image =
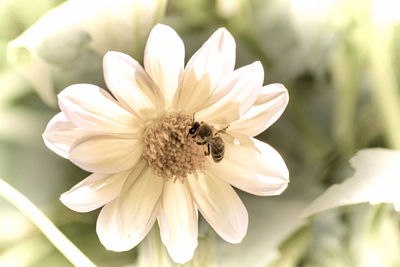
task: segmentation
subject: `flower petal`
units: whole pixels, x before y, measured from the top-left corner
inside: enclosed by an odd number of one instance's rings
[[[206,103],[212,93],[215,89],[222,78],[234,70],[236,45],[232,36],[225,28],[219,28],[192,57],[187,64],[177,99],[177,109],[185,112],[189,114],[196,112]]]
[[[157,24],[152,30],[149,36],[145,50],[144,59],[144,65],[147,72],[155,83],[163,93],[167,105],[170,104],[174,96],[178,86],[180,76],[183,69],[185,52],[184,49],[184,44],[176,32],[168,26],[160,24]]]
[[[142,142],[135,139],[128,139],[115,136],[105,135],[94,135],[92,136],[84,137],[80,139],[72,145],[69,154],[70,160],[78,166],[87,171],[98,173],[112,173],[124,171],[134,166],[138,162],[141,157],[143,149]]]
[[[50,149],[57,154],[65,158],[69,159],[68,152],[71,145],[80,138],[87,135],[91,134],[91,132],[78,127],[71,123],[66,117],[64,113],[60,112],[53,117],[48,124],[45,131],[42,136],[45,144]]]
[[[164,180],[154,174],[150,168],[145,168],[138,178],[121,196],[119,206],[121,222],[121,234],[132,240],[131,247],[136,246],[141,241],[151,228],[159,211],[160,198],[163,188]]]
[[[283,192],[287,187],[289,180],[289,172],[283,159],[277,151],[267,144],[252,138],[245,140],[241,139],[242,144],[225,142],[225,155],[223,160],[218,163],[211,162],[209,169],[211,173],[238,188],[249,193],[262,196],[277,195]]]
[[[221,82],[216,90],[219,94],[225,95],[220,100],[197,113],[196,114],[196,119],[205,121],[212,124],[218,124],[224,126],[242,117],[251,107],[257,98],[262,85],[264,75],[263,68],[260,62],[255,62],[252,64],[248,65],[236,70],[225,77]]]
[[[164,106],[163,97],[159,89],[154,83],[139,63],[129,56],[125,54],[117,52],[108,52],[104,57],[103,64],[105,80],[108,88],[110,89],[113,94],[124,107],[143,118],[150,119],[155,117],[164,110]]]
[[[100,241],[108,250],[121,251],[128,250],[130,246],[129,245],[129,239],[122,239],[120,226],[121,222],[118,206],[121,199],[117,198],[105,205],[101,210],[97,219],[96,227],[96,231]]]
[[[122,229],[123,218],[122,217],[119,208],[121,199],[117,198],[104,206],[100,212],[97,221],[96,227],[96,231],[100,241],[106,249],[119,252],[126,251],[131,249],[141,242],[141,241],[146,235],[150,230],[154,223],[156,219],[158,211],[158,203],[155,207],[151,214],[146,223],[143,227],[137,229],[137,231],[133,234],[126,232]]]
[[[204,174],[202,173],[196,177],[192,176],[188,178],[190,189],[196,204],[202,215],[218,234],[225,240],[231,243],[240,243],[246,234],[248,225],[248,214],[246,209],[239,197],[229,184],[209,173]]]
[[[89,176],[66,192],[61,195],[60,200],[69,208],[78,212],[88,212],[96,209],[106,204],[119,196],[122,186],[131,170],[117,173],[111,175],[95,173]]]
[[[187,183],[167,181],[164,186],[162,201],[159,218],[160,232],[161,232],[162,240],[174,262],[183,264],[191,259],[197,246],[198,226],[198,220],[196,210],[194,206],[193,201],[188,188]]]
[[[285,109],[288,103],[289,99],[288,93],[286,88],[281,84],[270,84],[262,88],[260,93],[256,101],[254,106],[250,108],[248,112],[240,119],[230,124],[229,131],[236,132],[249,136],[255,136],[259,134],[265,130],[277,120],[281,115]]]
[[[139,119],[124,109],[104,90],[95,85],[85,84],[79,84],[70,86],[65,89],[58,95],[59,105],[61,109],[69,120],[74,124],[85,129],[97,132],[131,134],[139,134],[141,131],[141,124]]]
[[[136,246],[145,236],[151,228],[157,216],[159,208],[159,202],[158,200],[162,190],[162,185],[158,183],[161,178],[153,179],[148,174],[148,169],[144,169],[145,165],[141,164],[137,168],[135,167],[123,186],[123,192],[121,196],[104,206],[99,215],[96,228],[97,233],[101,242],[108,250],[119,251],[126,251]],[[126,187],[127,184],[131,186]]]

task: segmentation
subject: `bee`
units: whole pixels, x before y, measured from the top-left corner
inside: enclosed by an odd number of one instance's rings
[[[217,163],[221,161],[224,157],[225,145],[223,140],[218,134],[225,131],[228,127],[228,126],[221,130],[215,131],[214,127],[206,123],[202,122],[198,122],[193,120],[194,121],[191,128],[189,130],[189,134],[198,145],[207,145],[207,152],[204,154],[207,156],[211,154],[213,160]]]

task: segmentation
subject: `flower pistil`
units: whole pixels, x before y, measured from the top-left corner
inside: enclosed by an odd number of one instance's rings
[[[152,168],[156,175],[168,180],[185,179],[188,175],[204,169],[205,163],[205,146],[196,144],[189,135],[189,130],[192,126],[193,120],[190,115],[176,114],[169,114],[147,128],[144,134],[144,140],[145,146],[142,157],[145,162]]]

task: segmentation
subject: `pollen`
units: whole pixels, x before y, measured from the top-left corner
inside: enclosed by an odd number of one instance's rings
[[[192,126],[193,122],[191,116],[179,114],[171,114],[164,117],[157,122],[147,128],[144,135],[144,140],[145,146],[142,157],[145,162],[152,168],[155,174],[165,179],[179,179],[183,180],[189,175],[195,173],[204,169],[205,163],[205,158],[206,146],[196,144],[189,135],[189,130]]]

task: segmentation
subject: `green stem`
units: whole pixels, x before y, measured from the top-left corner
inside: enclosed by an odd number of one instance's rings
[[[357,103],[357,88],[360,74],[359,69],[359,65],[360,58],[354,46],[346,39],[334,52],[332,58],[332,76],[334,92],[333,113],[333,136],[340,152],[347,156],[351,155],[355,153],[355,115]]]
[[[34,223],[43,233],[50,241],[70,262],[76,266],[97,266],[89,260],[70,240],[66,238],[62,232],[28,199],[23,195],[7,183],[4,180],[0,179],[0,196],[4,197],[7,200],[16,207]]]
[[[388,26],[375,29],[370,49],[371,65],[371,79],[373,84],[372,89],[376,103],[382,119],[383,125],[385,128],[386,138],[391,148],[400,149],[400,98],[398,90],[398,86],[393,68],[392,59],[392,44],[394,31],[392,26]]]

